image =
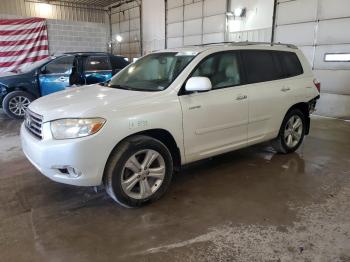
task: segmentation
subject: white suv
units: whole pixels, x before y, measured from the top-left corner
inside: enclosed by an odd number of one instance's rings
[[[106,86],[92,85],[56,93],[39,99],[30,104],[25,120],[21,128],[21,135],[23,151],[31,162],[45,175],[54,181],[79,186],[95,186],[104,184],[109,195],[121,205],[130,207],[141,206],[158,198],[168,189],[174,169],[188,163],[259,143],[270,139],[278,152],[287,153],[295,151],[302,143],[304,135],[308,134],[310,123],[309,113],[315,108],[316,101],[319,96],[319,83],[315,81],[311,69],[301,51],[291,45],[254,43],[231,43],[161,51],[147,55],[127,67],[115,76]]]

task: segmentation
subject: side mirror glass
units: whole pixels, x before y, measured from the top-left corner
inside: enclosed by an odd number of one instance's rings
[[[191,77],[187,82],[185,86],[185,90],[191,92],[199,92],[208,91],[212,89],[212,85],[210,79],[206,77]]]

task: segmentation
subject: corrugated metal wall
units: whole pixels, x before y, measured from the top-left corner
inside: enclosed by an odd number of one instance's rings
[[[277,11],[276,30],[275,41],[291,43],[298,45],[305,54],[313,68],[315,74],[321,82],[321,89],[322,93],[317,113],[323,115],[350,119],[350,62],[329,62],[325,61],[325,54],[330,53],[350,53],[350,35],[349,31],[350,23],[350,0],[297,0],[293,1],[285,0],[279,0]]]
[[[115,8],[111,10],[112,12],[111,20],[112,24],[112,35],[113,53],[126,56],[131,62],[133,58],[137,58],[141,56],[141,31],[140,12],[140,8],[136,0],[130,3],[122,5],[120,8],[115,9]],[[119,35],[122,37],[122,41],[120,43],[116,41],[116,36]]]
[[[50,19],[77,21],[93,22],[100,23],[105,23],[105,16],[104,11],[78,8],[62,6],[50,5],[39,3],[27,2],[24,0],[0,0],[0,14],[6,14],[19,16],[24,17],[40,17]]]
[[[214,42],[220,42],[224,41],[226,24],[226,8],[227,4],[226,0],[168,0],[166,9],[167,15],[167,46],[168,48]]]

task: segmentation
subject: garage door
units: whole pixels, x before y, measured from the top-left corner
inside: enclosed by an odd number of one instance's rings
[[[111,18],[112,26],[112,33],[113,53],[115,54],[122,55],[129,58],[130,62],[133,58],[137,58],[141,56],[140,18],[140,8],[136,1],[127,4],[123,4],[119,9],[112,9],[112,14]],[[119,43],[117,40],[117,36],[121,36],[121,40]]]
[[[278,4],[277,11],[276,28],[275,41],[293,43],[299,46],[306,56],[313,68],[315,74],[322,84],[322,94],[317,114],[350,119],[350,35],[349,31],[350,23],[350,0],[298,0],[292,1],[284,0],[280,0]]]
[[[166,33],[167,47],[170,48],[206,43],[219,42],[223,42],[225,37],[226,5],[226,0],[180,0],[171,0],[167,1],[166,12],[167,12],[166,19]]]

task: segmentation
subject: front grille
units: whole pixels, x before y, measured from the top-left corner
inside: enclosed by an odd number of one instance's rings
[[[35,113],[28,109],[26,111],[24,123],[27,130],[38,139],[42,139],[42,123],[43,117],[40,115]]]

